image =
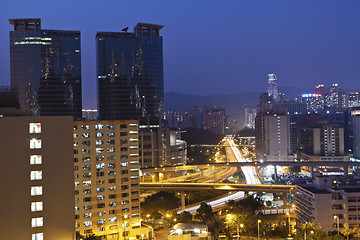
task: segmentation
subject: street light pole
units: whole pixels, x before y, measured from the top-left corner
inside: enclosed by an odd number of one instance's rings
[[[258,220],[258,240],[260,240],[260,226],[261,220]]]
[[[239,240],[239,225],[237,223],[237,239]]]
[[[339,217],[336,215],[334,215],[334,217],[337,221],[337,233],[339,236]]]
[[[290,220],[290,214],[288,211],[287,216],[288,214],[288,218],[289,232],[288,236],[290,239],[291,235],[291,231]]]

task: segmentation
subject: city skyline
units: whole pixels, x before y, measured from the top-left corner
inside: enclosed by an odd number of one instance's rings
[[[266,74],[276,73],[280,86],[308,87],[321,83],[328,85],[337,81],[345,88],[360,88],[356,81],[357,75],[356,69],[359,55],[356,45],[360,38],[357,23],[360,19],[356,11],[360,3],[353,1],[342,3],[335,1],[320,1],[315,3],[308,1],[289,2],[281,1],[234,2],[220,3],[218,1],[177,4],[160,1],[150,4],[140,0],[135,3],[115,3],[108,6],[92,2],[85,7],[80,3],[72,3],[73,8],[65,8],[67,0],[53,6],[45,2],[39,7],[25,2],[16,5],[16,12],[14,3],[6,1],[2,10],[0,25],[0,46],[2,46],[1,69],[1,85],[8,85],[10,78],[8,41],[8,33],[11,29],[8,23],[9,18],[42,17],[46,29],[80,30],[82,34],[82,73],[84,97],[84,108],[96,108],[96,57],[95,36],[97,31],[118,31],[127,26],[131,29],[138,21],[164,25],[163,33],[164,39],[164,71],[165,93],[175,91],[184,93],[205,95],[218,94],[232,94],[241,92],[258,90],[257,85],[266,83]],[[58,9],[57,13],[53,13],[51,9]],[[183,38],[184,33],[189,37]]]

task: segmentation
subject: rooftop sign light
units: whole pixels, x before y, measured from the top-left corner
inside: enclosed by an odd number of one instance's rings
[[[320,97],[323,95],[319,94],[315,94],[309,93],[311,94],[302,94],[303,99],[304,98],[315,97]]]

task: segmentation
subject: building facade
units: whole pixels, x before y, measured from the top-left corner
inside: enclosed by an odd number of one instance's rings
[[[290,154],[290,142],[289,119],[288,115],[281,115],[275,114],[263,115],[261,114],[256,117],[256,133],[256,148],[257,156],[261,159],[271,161],[287,161]]]
[[[174,131],[167,128],[159,128],[152,131],[143,131],[139,132],[139,160],[141,168],[168,166],[181,165],[186,164],[187,156],[187,144],[185,140],[181,140],[181,131]]]
[[[136,231],[140,228],[139,175],[138,123],[139,122],[133,120],[125,121],[117,121],[78,121],[74,123],[74,158],[75,180],[75,191],[76,231],[82,234],[94,234],[104,236],[108,239],[117,239],[136,235]]]
[[[360,189],[356,186],[332,186],[333,182],[331,178],[326,176],[320,176],[315,178],[315,183],[312,185],[296,185],[295,190],[295,211],[297,223],[305,223],[312,222],[320,226],[322,230],[326,232],[337,231],[338,224],[340,230],[357,226],[360,224],[360,219],[358,216],[358,210],[360,207]]]
[[[134,33],[128,33],[127,29],[122,32],[98,32],[96,36],[97,52],[98,101],[99,118],[103,120],[126,120],[128,119],[139,120],[140,129],[144,125],[152,127],[159,127],[163,113],[164,90],[163,69],[163,44],[160,32],[163,26],[154,24],[138,23],[134,28]]]
[[[2,147],[0,162],[3,169],[2,175],[3,179],[0,183],[3,195],[0,199],[0,239],[8,239],[57,240],[71,240],[75,239],[74,200],[73,161],[72,128],[73,119],[69,116],[65,117],[41,117],[19,116],[17,117],[0,117],[0,143]]]
[[[72,116],[76,119],[81,119],[82,102],[81,87],[81,46],[80,31],[46,30],[41,28],[41,19],[10,19],[9,22],[14,26],[14,30],[10,32],[10,61],[11,87],[16,88],[18,95],[20,108],[25,115],[40,116]]]

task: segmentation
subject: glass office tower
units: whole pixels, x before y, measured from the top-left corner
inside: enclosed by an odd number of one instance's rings
[[[103,120],[129,120],[127,119],[139,120],[140,126],[155,127],[159,127],[163,111],[164,88],[163,71],[163,44],[160,32],[163,26],[154,24],[138,23],[134,28],[134,33],[128,33],[127,28],[122,32],[98,32],[96,36],[97,52],[98,101],[99,118]]]
[[[81,63],[80,40],[80,31],[47,30],[41,29],[41,19],[10,19],[9,22],[14,26],[14,30],[10,32],[10,57],[11,79],[11,86],[17,89],[19,97],[20,110],[26,115],[41,116],[71,115],[76,119],[81,119],[82,109],[81,80]]]

